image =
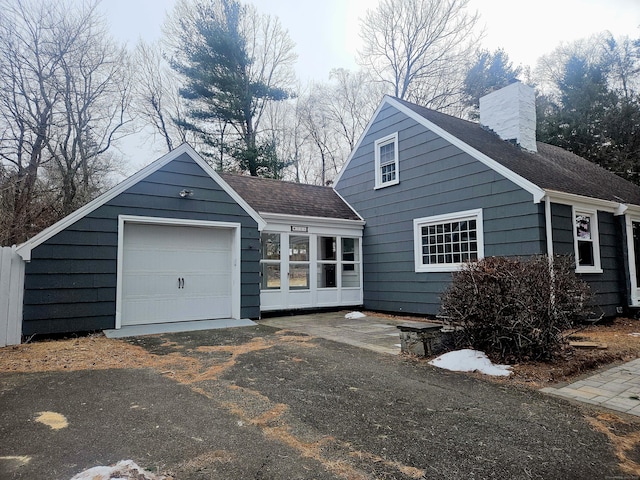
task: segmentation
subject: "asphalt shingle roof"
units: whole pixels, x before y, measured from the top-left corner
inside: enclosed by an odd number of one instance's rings
[[[470,146],[541,188],[605,200],[630,204],[640,205],[640,187],[585,159],[558,147],[543,143],[537,142],[538,153],[528,152],[509,142],[502,140],[493,132],[484,128],[479,124],[431,110],[396,98],[396,100],[427,120],[438,126]]]
[[[353,220],[362,220],[332,188],[305,184],[226,173],[220,173],[221,177],[255,210],[259,213],[268,213]]]

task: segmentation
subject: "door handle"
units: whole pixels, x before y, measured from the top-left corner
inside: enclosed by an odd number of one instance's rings
[[[184,289],[184,278],[178,277],[178,289]]]

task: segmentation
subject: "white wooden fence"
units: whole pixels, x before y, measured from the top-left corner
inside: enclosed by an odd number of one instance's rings
[[[0,247],[0,347],[18,344],[21,342],[22,319],[22,312],[24,285],[24,261],[15,251],[15,247]]]

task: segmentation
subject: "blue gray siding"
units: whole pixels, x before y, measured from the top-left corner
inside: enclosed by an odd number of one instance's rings
[[[185,153],[169,163],[34,249],[31,262],[26,264],[23,322],[23,334],[87,331],[115,327],[118,226],[118,214],[211,221],[236,222],[241,224],[241,315],[245,318],[259,318],[259,235],[256,222]],[[184,188],[193,189],[193,198],[183,199],[176,194]]]
[[[479,208],[483,209],[485,255],[524,256],[545,253],[544,214],[543,205],[533,203],[532,195],[408,117],[388,105],[380,111],[335,188],[366,221],[363,240],[364,305],[368,309],[434,315],[438,313],[441,294],[450,282],[451,273],[415,273],[414,264],[413,219]],[[374,141],[397,131],[399,136],[399,184],[374,191]]]
[[[595,315],[603,313],[608,317],[616,316],[616,307],[628,305],[627,293],[628,289],[627,284],[628,270],[624,264],[624,255],[623,249],[624,241],[623,226],[624,216],[617,217],[608,212],[598,211],[598,224],[600,247],[600,257],[603,273],[593,274],[580,274],[581,278],[589,284],[594,295]],[[574,248],[572,206],[553,203],[551,207],[552,215],[554,254],[575,256]]]

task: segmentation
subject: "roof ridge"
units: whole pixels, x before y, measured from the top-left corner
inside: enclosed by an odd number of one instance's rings
[[[327,189],[333,189],[333,187],[329,186],[318,185],[299,182],[288,180],[283,180],[265,177],[261,177],[231,172],[217,172],[222,176],[229,176],[238,178],[242,178],[251,180],[264,181],[276,182],[281,184],[284,183],[284,184],[297,185],[307,187],[313,187]]]

